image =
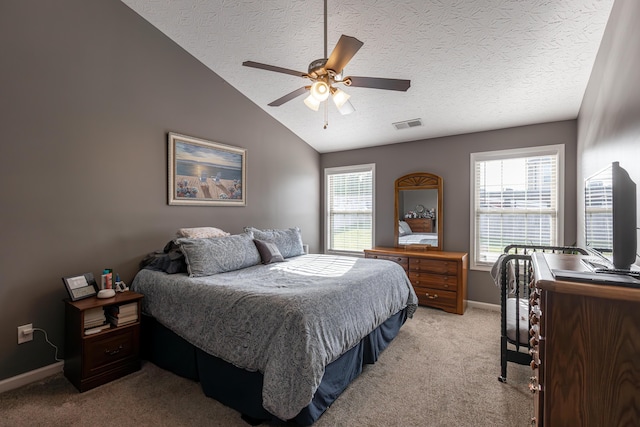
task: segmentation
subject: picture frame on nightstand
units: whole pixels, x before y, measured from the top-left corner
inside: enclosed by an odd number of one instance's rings
[[[84,273],[83,275],[63,277],[62,279],[71,300],[71,301],[75,301],[91,297],[96,295],[98,288],[96,282],[92,273]]]

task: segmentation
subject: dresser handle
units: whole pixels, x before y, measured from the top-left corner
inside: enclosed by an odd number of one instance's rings
[[[438,295],[437,294],[431,295],[429,293],[425,293],[426,297],[430,299],[437,299],[438,297]]]
[[[104,353],[110,356],[112,356],[118,354],[123,348],[124,350],[124,346],[121,343],[117,349],[113,350],[105,349]]]

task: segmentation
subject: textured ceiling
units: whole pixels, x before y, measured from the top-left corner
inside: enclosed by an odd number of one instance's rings
[[[268,107],[268,103],[308,83],[307,79],[241,66],[242,62],[249,60],[306,72],[310,61],[323,57],[323,0],[122,0],[126,4],[319,152],[327,152],[576,118],[614,0],[328,0],[328,51],[329,55],[342,33],[357,38],[365,44],[344,69],[347,75],[410,79],[412,87],[406,92],[351,87],[343,89],[350,94],[355,113],[342,117],[331,101],[328,107],[328,128],[324,129],[324,107],[316,113],[306,107],[301,96],[279,107]],[[391,123],[421,118],[424,126],[398,130]]]

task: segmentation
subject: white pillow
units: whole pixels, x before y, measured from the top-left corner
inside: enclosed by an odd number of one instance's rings
[[[194,228],[182,228],[177,231],[177,236],[187,238],[210,238],[225,237],[231,234],[220,229],[212,227],[196,227]]]

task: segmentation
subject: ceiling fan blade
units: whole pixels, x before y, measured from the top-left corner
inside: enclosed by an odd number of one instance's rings
[[[256,68],[276,72],[302,77],[306,77],[306,73],[301,72],[289,69],[271,65],[256,62],[252,61],[246,61],[241,64],[244,66]]]
[[[343,80],[350,80],[351,84],[348,86],[390,90],[403,91],[407,91],[410,86],[410,80],[408,80],[367,77],[349,76]]]
[[[305,86],[307,87],[302,87],[286,95],[268,104],[270,106],[279,106],[303,94],[309,90],[310,86]]]
[[[343,35],[342,34],[339,40],[327,61],[325,68],[335,71],[337,73],[341,73],[346,65],[363,45],[363,43],[354,37]]]

